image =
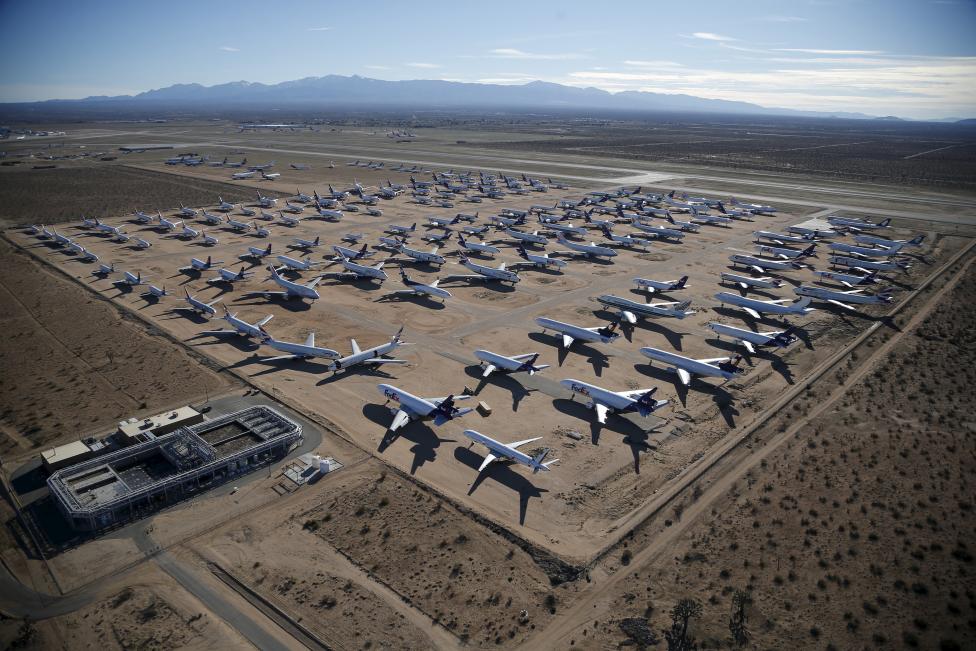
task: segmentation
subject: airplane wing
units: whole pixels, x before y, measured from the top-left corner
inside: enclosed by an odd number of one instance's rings
[[[213,335],[215,336],[231,334],[239,334],[238,330],[226,329],[221,329],[217,330],[205,331],[198,333],[198,335]]]
[[[740,342],[747,351],[751,354],[755,354],[755,349],[752,343],[748,341],[744,340],[740,340]]]
[[[445,283],[454,280],[477,280],[486,281],[491,279],[486,276],[479,274],[454,274],[443,277],[442,279]]]
[[[524,354],[512,356],[512,359],[520,361],[524,361],[529,359],[536,355],[536,353],[527,353],[529,354]]]
[[[484,471],[491,463],[497,459],[497,458],[493,453],[489,453],[484,459],[481,465],[479,466],[478,471],[480,473]]]
[[[534,442],[539,440],[543,437],[536,437],[532,438],[507,444],[510,448],[516,449],[523,445]]]
[[[766,301],[772,304],[778,304],[789,303],[793,301],[795,299],[790,299],[786,298],[788,299],[777,299]]]
[[[747,290],[749,288],[749,284],[748,284],[744,282],[739,282],[737,283],[743,290]]]
[[[285,355],[270,357],[264,357],[259,361],[266,362],[279,361],[283,360],[298,359],[302,358],[303,356],[295,354],[289,354]]]
[[[856,311],[856,308],[851,305],[832,299],[828,299],[827,302],[832,304],[846,309],[852,311]]]
[[[722,358],[700,359],[696,361],[707,364],[714,364],[722,362],[729,361],[730,357],[720,357]]]
[[[749,269],[750,268],[754,270],[758,273],[760,274],[764,272],[765,270],[761,267],[757,265],[749,265]]]
[[[431,398],[424,398],[422,399],[432,403],[436,406],[439,406],[443,401],[447,399],[447,395],[443,397]],[[460,400],[468,400],[471,396],[464,394],[460,394],[452,396],[455,401]]]
[[[488,377],[496,368],[493,364],[488,364],[485,368],[485,369],[481,377],[484,378]]]
[[[261,320],[254,325],[258,326],[263,326],[269,322],[273,319],[274,315],[268,315],[268,316]]]
[[[761,319],[761,315],[755,310],[751,308],[747,307],[743,307],[740,309],[742,309],[751,316],[756,319]]]
[[[281,291],[250,291],[242,294],[241,298],[245,298],[255,296],[265,296],[263,297],[276,296],[287,297],[289,292]]]
[[[395,415],[393,421],[389,427],[389,431],[395,431],[407,424],[411,421],[411,416],[400,408]]]
[[[571,336],[567,334],[562,334],[562,341],[564,348],[568,348],[571,346],[575,339]]]
[[[686,370],[682,368],[677,368],[676,371],[682,384],[685,386],[689,386],[691,382],[691,377],[690,373]]]
[[[609,410],[607,406],[602,404],[594,404],[597,416],[597,420],[599,424],[605,424]]]
[[[361,351],[359,346],[355,339],[350,339],[352,352],[355,355],[360,353]]]
[[[615,392],[617,395],[628,398],[633,398],[645,394],[650,389],[636,389],[638,390],[623,391],[619,392]]]

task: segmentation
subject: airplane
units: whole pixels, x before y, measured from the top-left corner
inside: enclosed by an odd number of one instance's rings
[[[465,256],[462,253],[459,257],[459,263],[475,273],[471,274],[455,274],[447,276],[444,280],[448,281],[456,279],[506,282],[511,283],[513,286],[521,280],[517,273],[506,269],[506,263],[502,262],[497,268],[488,267],[471,261]]]
[[[816,243],[810,245],[805,249],[799,250],[761,245],[757,245],[758,254],[769,254],[782,259],[787,259],[800,260],[809,257],[816,257],[815,249]],[[832,247],[836,245],[831,244]]]
[[[226,306],[223,306],[225,315],[220,318],[226,321],[232,326],[231,330],[224,329],[200,332],[198,336],[209,335],[213,335],[218,336],[226,334],[232,334],[249,338],[255,338],[260,341],[268,336],[263,327],[266,324],[272,319],[274,315],[269,315],[263,319],[253,324],[248,323],[242,319],[238,318],[236,313],[230,313]],[[195,303],[191,302],[191,306]]]
[[[195,258],[191,258],[191,262],[189,266],[185,266],[178,269],[179,272],[196,271],[203,271],[210,270],[215,265],[223,264],[223,261],[212,262],[211,256],[208,256],[206,261]]]
[[[120,229],[110,238],[110,241],[118,243],[125,243],[130,241],[130,235],[129,235]],[[38,237],[44,237],[39,235]]]
[[[669,370],[676,372],[681,383],[685,386],[690,386],[692,375],[697,375],[707,377],[721,377],[726,380],[730,380],[746,372],[737,366],[741,361],[741,356],[737,355],[734,360],[727,357],[697,360],[670,352],[651,347],[642,347],[638,351],[649,359],[673,365]]]
[[[586,382],[570,378],[560,381],[560,385],[572,392],[572,398],[579,394],[589,399],[585,406],[596,411],[598,424],[605,424],[609,414],[637,412],[640,416],[645,417],[668,404],[670,400],[655,400],[653,397],[658,388],[632,390],[619,392],[611,391]]]
[[[335,277],[340,279],[367,280],[376,280],[381,284],[388,279],[388,275],[381,269],[386,263],[382,261],[373,266],[363,265],[355,262],[344,256],[340,256],[340,262],[346,271],[340,272],[331,272],[321,275]]]
[[[263,225],[256,225],[254,234],[255,236],[264,238],[269,237],[272,235],[271,229]]]
[[[473,352],[484,369],[481,377],[485,378],[495,371],[510,372],[526,372],[530,375],[549,367],[551,365],[534,365],[540,353],[531,353],[512,356],[506,356],[485,350],[477,350]]]
[[[770,289],[782,287],[784,283],[783,281],[772,277],[760,277],[758,278],[725,272],[720,273],[721,281],[736,284],[745,290],[751,287]]]
[[[366,235],[363,233],[348,233],[341,236],[341,241],[347,242],[355,244]]]
[[[676,280],[663,281],[641,278],[635,278],[634,281],[638,289],[643,289],[649,293],[653,293],[659,291],[666,293],[683,289],[687,287],[688,276],[683,276]]]
[[[224,212],[228,212],[234,209],[234,204],[225,201],[220,197],[218,197],[218,205],[216,209]]]
[[[510,217],[499,215],[490,217],[488,220],[498,228],[517,226],[525,223],[525,214],[521,214],[516,216]]]
[[[435,246],[428,252],[418,250],[407,247],[402,241],[396,251],[418,262],[440,266],[446,263],[445,257],[437,254],[438,247]]]
[[[850,304],[883,304],[891,302],[893,298],[888,288],[882,289],[873,295],[863,294],[864,289],[855,289],[844,291],[806,285],[800,285],[793,290],[799,296],[814,298],[853,311],[857,310]]]
[[[522,446],[539,440],[543,437],[537,437],[506,444],[500,442],[472,429],[466,429],[462,433],[474,442],[482,445],[489,450],[478,470],[479,476],[491,463],[500,459],[517,463],[529,467],[535,473],[541,470],[550,471],[550,466],[559,461],[558,458],[544,463],[545,458],[551,450],[545,447],[535,458],[517,450]]]
[[[429,233],[422,238],[423,240],[436,244],[441,245],[445,244],[449,240],[450,240],[454,233],[448,230],[440,234]]]
[[[669,223],[676,225],[690,224],[696,227],[696,233],[698,224],[716,225],[726,227],[730,227],[733,220],[728,217],[713,215],[703,212],[693,211],[692,222],[676,222],[669,214],[668,219]]]
[[[227,216],[226,223],[237,232],[245,232],[253,228],[253,222],[241,222],[241,221],[232,219],[230,216]]]
[[[285,207],[280,209],[281,211],[290,213],[295,214],[301,214],[304,210],[305,205],[297,204],[293,204],[289,201],[286,201]]]
[[[201,232],[189,226],[185,225],[184,224],[182,232],[177,236],[183,239],[193,239],[199,236]]]
[[[910,240],[892,240],[868,234],[857,234],[853,237],[855,241],[862,244],[869,244],[879,246],[886,249],[899,251],[906,246],[911,247],[920,247],[926,237],[923,233]]]
[[[469,251],[480,253],[485,253],[494,256],[494,254],[500,253],[500,250],[496,247],[489,245],[473,242],[466,241],[460,234],[458,237],[458,245],[462,248]]]
[[[124,285],[137,286],[143,284],[144,280],[141,276],[141,271],[136,274],[132,274],[130,271],[125,271],[121,279],[114,281],[113,284],[120,285]]]
[[[471,396],[464,395],[458,396],[450,395],[440,398],[420,398],[389,384],[379,384],[378,388],[388,402],[392,401],[398,403],[399,407],[390,409],[394,415],[394,419],[389,427],[389,431],[394,432],[412,421],[433,419],[434,424],[438,426],[472,412],[473,408],[458,408],[454,406],[455,400],[467,399]]]
[[[809,244],[813,238],[810,236],[796,236],[770,231],[761,230],[753,232],[757,242],[761,240],[767,240],[781,246],[787,243]]]
[[[570,251],[558,251],[553,253],[575,255],[580,254],[590,258],[608,257],[614,257],[618,255],[617,251],[611,248],[604,246],[600,246],[594,243],[581,244],[569,241],[560,233],[556,236],[560,244],[569,247]]]
[[[310,196],[304,193],[298,187],[295,197],[297,201],[304,203],[309,203],[313,202],[313,197]]]
[[[729,258],[733,263],[733,269],[737,264],[754,270],[758,273],[762,273],[767,270],[772,270],[783,271],[803,268],[803,264],[792,260],[788,261],[778,261],[747,255],[733,254]]]
[[[791,333],[796,329],[790,325],[786,330],[761,333],[716,322],[710,322],[705,326],[714,331],[720,340],[725,335],[737,341],[751,354],[755,354],[757,346],[765,348],[770,347],[786,348],[798,338]]]
[[[92,219],[93,218],[86,218],[82,214],[82,227],[87,228],[94,228],[100,225],[100,221],[96,218]]]
[[[341,356],[339,352],[331,349],[315,346],[315,332],[310,332],[304,343],[295,343],[277,340],[263,329],[264,336],[259,343],[287,354],[277,356],[262,358],[262,362],[267,362],[283,360],[304,360],[316,358],[336,359]]]
[[[246,252],[238,257],[243,258],[250,258],[259,260],[266,256],[271,255],[272,249],[272,244],[270,243],[264,248],[249,246]]]
[[[445,300],[452,296],[450,292],[438,287],[439,279],[429,284],[425,284],[410,278],[402,267],[400,269],[401,281],[408,288],[404,290],[397,290],[391,293],[397,295],[420,295],[432,297],[437,297]]]
[[[786,230],[791,233],[795,233],[802,236],[807,236],[814,239],[830,239],[838,237],[844,234],[837,231],[831,230],[812,229],[800,226],[789,226]]]
[[[335,372],[361,364],[372,366],[386,364],[406,364],[407,360],[388,358],[383,356],[392,352],[400,346],[412,345],[401,341],[403,326],[388,342],[365,350],[361,350],[355,339],[350,339],[352,354],[338,359],[331,363],[328,370]]]
[[[228,283],[233,283],[245,280],[253,274],[246,271],[243,267],[237,272],[224,268],[218,269],[218,276],[207,280],[207,284]]]
[[[820,277],[821,281],[826,280],[832,280],[850,288],[863,284],[873,284],[878,282],[878,275],[876,271],[863,275],[846,274],[830,271],[814,271],[814,274]]]
[[[370,207],[366,209],[367,215],[374,216],[378,217],[383,215],[382,210],[374,207]]]
[[[426,218],[428,225],[445,228],[451,225],[458,224],[461,220],[460,215],[451,218],[435,216],[427,216]]]
[[[100,264],[98,268],[92,271],[92,275],[99,276],[106,276],[115,272],[115,266],[114,262],[109,265]]]
[[[608,326],[587,328],[566,323],[544,317],[538,317],[535,321],[545,331],[552,330],[561,334],[561,343],[564,348],[569,348],[576,339],[588,342],[596,342],[609,344],[616,340],[620,335],[615,332],[618,322],[613,322]]]
[[[276,161],[272,160],[271,162],[265,164],[253,165],[248,167],[249,170],[254,171],[263,171],[269,169],[273,167]]]
[[[317,211],[317,215],[322,218],[328,221],[336,222],[340,221],[343,217],[343,212],[340,210],[332,210],[320,208]]]
[[[503,231],[512,238],[521,242],[526,242],[543,246],[547,245],[549,241],[545,236],[539,235],[537,230],[531,233],[524,232],[513,228],[507,228]]]
[[[629,247],[641,248],[645,250],[651,245],[650,241],[630,235],[615,235],[609,227],[603,227],[601,230],[606,238],[613,242]]]
[[[207,235],[205,231],[202,233],[203,237],[203,244],[206,246],[216,246],[219,242],[218,238],[208,234]]]
[[[907,273],[911,265],[907,261],[899,260],[873,261],[853,257],[841,256],[832,256],[828,259],[832,265],[849,267],[854,269],[863,270],[866,274],[870,271],[894,271],[898,270]]]
[[[180,227],[181,227],[185,224],[182,220],[174,221],[169,220],[165,218],[158,214],[159,229],[160,228],[165,231],[170,232],[175,230]]]
[[[290,299],[297,298],[304,299],[308,298],[312,301],[319,299],[321,295],[314,289],[321,280],[321,276],[313,279],[309,282],[304,284],[296,282],[290,281],[280,276],[274,266],[269,265],[270,279],[283,288],[283,291],[250,291],[245,293],[243,297],[258,296],[268,297],[276,296],[286,299]]]
[[[298,271],[308,271],[321,264],[320,262],[312,262],[311,258],[307,256],[304,260],[300,260],[284,255],[278,255],[277,259],[283,267]]]
[[[243,180],[252,178],[256,173],[255,171],[243,171],[241,172],[237,172],[232,174],[231,179],[234,180]]]
[[[68,248],[76,254],[82,254],[87,250],[83,246],[74,241],[70,241],[68,244]]]
[[[342,257],[352,260],[365,259],[373,256],[375,252],[368,250],[368,245],[364,243],[361,249],[358,250],[345,247],[338,245],[333,245],[333,250],[336,255],[333,259],[337,261]]]
[[[279,173],[270,173],[262,172],[261,175],[262,180],[274,181],[279,178],[280,178],[281,174]]]
[[[658,317],[669,317],[681,319],[697,313],[689,310],[691,300],[676,302],[641,303],[624,298],[608,294],[597,296],[597,301],[606,308],[617,309],[619,318],[631,324],[635,324],[639,318]]]
[[[317,248],[320,244],[320,236],[318,236],[313,240],[308,240],[300,238],[296,238],[296,239],[290,248],[301,249],[308,249]]]
[[[81,256],[79,259],[87,262],[97,262],[99,259],[97,255],[91,251],[86,249],[82,247]]]
[[[478,227],[468,226],[462,228],[462,231],[465,235],[482,237],[481,236],[488,231],[489,227],[487,224]]]
[[[833,242],[828,245],[831,250],[843,254],[847,254],[859,257],[880,258],[889,258],[900,254],[900,249],[888,249],[863,247],[837,242]]]
[[[545,230],[555,231],[559,234],[573,234],[584,238],[588,232],[586,228],[573,226],[572,223],[566,224],[558,223],[558,221],[552,219],[544,221],[540,215],[539,222],[544,224]]]
[[[223,164],[224,167],[229,168],[239,168],[245,166],[247,161],[246,157],[240,161],[235,163],[227,162],[225,161]]]
[[[308,164],[296,163],[291,163],[290,166],[292,169],[299,170],[306,170],[311,169],[309,165]]]
[[[268,197],[261,195],[260,191],[256,191],[257,200],[258,204],[261,208],[272,208],[277,205],[277,198]]]
[[[667,239],[680,240],[685,237],[685,233],[680,230],[672,229],[636,221],[630,224],[635,228],[655,236],[660,239]]]
[[[782,314],[798,314],[803,315],[812,312],[815,308],[806,307],[811,303],[810,297],[798,298],[792,302],[788,299],[762,300],[748,298],[725,292],[719,292],[714,296],[723,305],[727,303],[739,307],[756,319],[761,319],[761,313]]]
[[[165,287],[159,288],[153,285],[149,285],[147,291],[142,293],[141,296],[151,296],[157,298],[162,298],[171,295],[166,291]]]
[[[141,238],[136,238],[136,247],[143,250],[149,249],[152,245],[151,242]]]
[[[291,227],[297,226],[302,220],[298,217],[294,217],[284,214],[280,211],[278,211],[279,221],[280,224]]]
[[[204,209],[202,215],[206,223],[210,225],[219,225],[223,223],[224,219],[223,215],[218,215],[214,213],[211,213]]]
[[[856,218],[847,218],[840,216],[831,216],[826,219],[832,226],[849,229],[854,231],[873,230],[886,228],[890,228],[891,218],[887,218],[881,221],[876,223]]]
[[[406,227],[401,225],[391,224],[385,229],[385,232],[401,235],[408,237],[414,232],[416,231],[416,222],[409,227]]]
[[[729,203],[733,206],[743,209],[756,214],[771,214],[777,212],[777,209],[771,206],[751,203],[743,203],[732,197]]]
[[[197,215],[197,211],[191,208],[187,207],[180,203],[180,207],[179,214],[184,217],[193,217]]]
[[[206,303],[189,294],[188,290],[184,288],[186,298],[185,299],[190,306],[190,308],[176,308],[179,309],[188,309],[197,313],[212,316],[216,316],[216,309],[212,306],[219,302],[219,299],[210,303]]]

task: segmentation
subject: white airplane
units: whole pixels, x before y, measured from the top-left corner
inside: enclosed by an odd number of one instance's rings
[[[390,341],[362,351],[354,338],[350,340],[352,351],[351,355],[337,359],[329,366],[329,370],[336,372],[361,364],[369,366],[376,366],[384,364],[407,364],[406,360],[383,357],[401,346],[412,345],[401,341],[403,327],[392,337]]]
[[[210,225],[218,225],[222,224],[224,220],[223,216],[203,210],[202,216],[206,223]]]
[[[286,299],[291,299],[295,298],[315,300],[321,298],[315,288],[321,280],[321,276],[313,279],[309,282],[304,284],[290,281],[280,276],[275,268],[269,265],[270,279],[284,289],[281,291],[250,291],[245,293],[243,297],[258,296],[268,297],[276,296]]]
[[[493,256],[501,251],[496,247],[471,241],[471,242],[465,240],[460,234],[458,237],[458,245],[462,248],[469,251],[480,253],[484,253]]]
[[[669,214],[668,221],[673,225],[677,225],[690,224],[696,227],[700,224],[716,225],[726,227],[730,227],[733,221],[730,217],[712,215],[706,212],[693,211],[692,222],[677,222]]]
[[[892,240],[868,234],[856,234],[853,239],[860,244],[868,244],[882,247],[886,249],[898,251],[905,247],[920,247],[926,237],[923,233],[910,240]]]
[[[681,383],[685,386],[689,386],[693,375],[709,377],[721,377],[727,380],[733,379],[738,375],[745,373],[745,370],[738,367],[742,357],[737,355],[734,361],[727,357],[697,360],[670,352],[650,347],[641,347],[639,352],[650,359],[672,365],[669,370],[676,372]]]
[[[394,386],[387,384],[379,384],[378,388],[388,402],[392,401],[398,403],[398,407],[389,409],[395,415],[388,431],[394,432],[411,422],[419,420],[433,420],[434,425],[438,426],[472,412],[473,408],[458,408],[454,406],[456,400],[462,400],[471,397],[466,395],[456,396],[452,395],[436,398],[421,398],[401,390]]]
[[[361,249],[357,250],[339,245],[333,245],[333,250],[336,254],[333,259],[338,261],[341,256],[351,260],[365,259],[373,256],[375,252],[368,250],[368,244],[364,243]]]
[[[246,252],[238,257],[260,260],[272,253],[272,244],[270,243],[264,248],[249,246]]]
[[[242,216],[253,217],[257,215],[257,211],[251,208],[247,208],[244,204],[240,204],[238,210],[238,211]]]
[[[285,207],[281,208],[281,211],[290,213],[295,214],[301,214],[304,210],[305,205],[298,204],[294,204],[289,201],[286,201]]]
[[[256,191],[257,200],[258,204],[261,208],[271,208],[277,205],[277,199],[260,195],[260,191]]]
[[[176,308],[179,309],[189,309],[200,314],[205,314],[211,316],[216,316],[216,311],[213,306],[220,300],[216,300],[210,303],[206,303],[189,294],[188,290],[185,287],[185,300],[190,306],[190,308]]]
[[[815,271],[814,274],[820,277],[821,280],[832,280],[850,288],[864,284],[873,284],[878,282],[878,275],[876,271],[864,275],[846,274],[830,271]]]
[[[417,224],[413,223],[410,227],[394,224],[390,224],[385,230],[385,232],[401,235],[409,237],[409,236],[416,231]]]
[[[99,219],[95,218],[86,218],[82,215],[82,227],[87,228],[94,228],[100,225]]]
[[[149,285],[147,291],[142,293],[141,296],[151,296],[157,298],[162,298],[171,295],[166,291],[165,287],[159,288],[153,285]]]
[[[184,217],[194,217],[197,213],[197,211],[191,208],[187,207],[180,203],[180,207],[179,214]]]
[[[91,262],[97,262],[99,259],[97,255],[91,251],[83,248],[81,255],[80,259],[84,261]]]
[[[859,257],[878,258],[890,258],[900,254],[900,249],[889,249],[866,247],[857,246],[839,242],[833,242],[828,245],[831,250],[842,254],[851,255]]]
[[[786,230],[791,233],[795,233],[802,236],[807,236],[814,239],[831,239],[842,236],[844,234],[837,231],[831,230],[812,229],[800,226],[789,226]]]
[[[635,278],[634,281],[638,289],[641,289],[651,293],[658,291],[666,293],[683,289],[687,287],[688,276],[684,276],[676,280],[661,281],[643,278]]]
[[[854,231],[873,230],[886,228],[890,228],[891,218],[887,218],[881,221],[876,223],[856,218],[847,218],[840,216],[831,216],[826,219],[832,226],[849,229]]]
[[[262,330],[265,336],[261,340],[261,344],[287,354],[271,357],[267,357],[260,360],[266,362],[284,360],[304,360],[316,358],[336,359],[341,356],[339,352],[331,349],[315,346],[315,332],[310,332],[304,343],[294,343],[274,339],[266,330]]]
[[[273,181],[277,180],[282,175],[279,173],[270,173],[262,172],[261,175],[262,180],[266,180]]]
[[[426,219],[429,225],[445,228],[460,222],[461,218],[458,216],[451,218],[435,216],[427,216]]]
[[[437,297],[445,300],[453,295],[448,291],[438,287],[439,279],[429,284],[425,284],[410,278],[402,267],[400,269],[401,281],[408,288],[404,290],[397,290],[391,293],[394,295],[420,295],[432,297]]]
[[[269,213],[263,209],[261,209],[259,214],[257,218],[264,221],[274,221],[275,217],[273,213]]]
[[[756,214],[771,214],[777,212],[777,209],[771,206],[751,203],[743,203],[732,197],[729,202],[732,206],[743,209]]]
[[[137,286],[142,284],[145,282],[141,275],[141,270],[137,274],[133,274],[129,271],[125,271],[122,278],[115,281],[113,284],[120,285],[124,285]]]
[[[784,283],[783,281],[772,277],[761,277],[757,278],[726,272],[720,274],[721,281],[735,284],[744,289],[751,287],[770,289],[782,287]]]
[[[544,224],[545,229],[548,230],[563,234],[571,234],[581,237],[585,237],[589,231],[586,228],[573,226],[572,223],[562,224],[556,218],[544,219],[541,215],[539,218],[540,223]]]
[[[512,356],[505,356],[486,350],[477,350],[473,352],[484,369],[481,377],[486,378],[496,370],[506,372],[526,372],[530,375],[549,367],[551,365],[534,365],[540,353],[531,353]]]
[[[441,246],[445,244],[449,240],[450,240],[454,233],[451,231],[445,231],[439,234],[429,233],[422,237],[422,239],[436,245]]]
[[[786,260],[800,260],[809,257],[816,257],[815,249],[816,244],[811,244],[803,250],[797,250],[785,248],[763,245],[757,245],[757,250],[760,255],[771,255]],[[835,246],[833,243],[831,246]]]
[[[243,281],[250,277],[253,273],[245,271],[244,266],[237,272],[224,268],[218,269],[218,276],[205,281],[209,284],[228,283],[232,284],[239,281]]]
[[[446,263],[446,259],[442,256],[437,254],[438,247],[434,246],[429,252],[417,250],[406,246],[406,244],[401,242],[400,246],[397,249],[398,252],[418,262],[440,266]]]
[[[523,267],[528,266],[539,268],[543,268],[554,267],[558,269],[567,266],[566,261],[551,257],[547,254],[537,254],[528,252],[521,243],[518,246],[519,256],[525,260],[525,263],[516,263],[513,267],[517,270]]]
[[[548,238],[538,234],[538,230],[531,233],[524,232],[513,228],[507,228],[503,231],[511,238],[520,242],[526,242],[537,245],[546,246],[549,242]]]
[[[174,221],[169,220],[159,215],[158,218],[159,226],[162,230],[170,232],[184,225],[184,223],[182,220]]]
[[[222,319],[228,322],[233,329],[223,329],[200,332],[199,336],[208,335],[212,335],[219,336],[227,334],[232,334],[261,340],[268,336],[263,327],[272,319],[274,315],[269,315],[263,319],[253,324],[248,323],[242,319],[238,318],[235,313],[231,314],[225,305],[224,307],[224,315]]]
[[[99,276],[106,276],[115,272],[115,266],[114,262],[109,265],[104,264],[100,264],[98,268],[92,271],[92,275]]]
[[[631,324],[635,324],[639,318],[658,317],[668,317],[682,319],[697,312],[688,310],[692,301],[688,300],[681,302],[676,301],[652,303],[641,303],[624,298],[608,294],[597,296],[597,301],[606,307],[618,310],[619,318]]]
[[[524,465],[532,469],[534,474],[541,470],[549,471],[551,465],[557,463],[558,459],[546,462],[543,461],[550,451],[547,447],[534,458],[518,450],[521,446],[540,440],[542,436],[506,444],[491,438],[474,430],[466,429],[462,433],[474,442],[482,445],[489,450],[478,470],[479,475],[493,462],[500,459]]]
[[[318,236],[313,240],[309,240],[300,238],[296,238],[294,242],[290,248],[303,249],[311,249],[316,248],[320,246],[320,236]]]
[[[866,273],[873,271],[901,271],[907,273],[911,265],[907,261],[899,260],[871,261],[859,258],[843,256],[832,256],[828,259],[832,265],[848,267],[864,271]]]
[[[875,295],[863,294],[864,289],[855,289],[844,291],[805,285],[801,285],[793,289],[798,296],[814,298],[852,311],[857,310],[850,304],[883,304],[891,302],[893,298],[889,289],[881,289]]]
[[[615,321],[608,326],[587,328],[539,316],[535,321],[545,331],[552,330],[561,334],[561,346],[568,349],[576,339],[588,342],[596,342],[609,344],[616,340],[620,335],[615,331],[618,325]]]
[[[147,224],[152,222],[153,218],[152,216],[142,211],[135,211],[133,214],[133,219],[136,223],[143,224]]]
[[[232,219],[230,216],[227,216],[226,223],[237,232],[245,232],[251,230],[253,227],[253,222],[244,222],[237,220]]]
[[[182,231],[179,236],[182,239],[193,239],[199,236],[201,232],[189,226],[184,225]]]
[[[216,246],[219,242],[218,238],[207,234],[205,231],[202,233],[203,237],[202,241],[203,245],[210,247],[211,246]]]
[[[366,235],[363,233],[346,233],[341,237],[341,241],[347,242],[349,243],[356,244]]]
[[[136,247],[140,249],[145,250],[151,248],[152,246],[151,242],[141,238],[136,238]]]
[[[321,264],[318,262],[312,262],[311,258],[307,256],[304,260],[300,260],[284,255],[278,255],[277,259],[283,267],[298,271],[308,271]]]
[[[809,244],[813,238],[808,236],[797,236],[779,233],[777,232],[760,230],[753,232],[757,242],[763,240],[769,241],[781,246],[787,243],[802,244]]]
[[[558,251],[553,253],[575,255],[580,254],[590,258],[608,257],[614,257],[618,255],[617,251],[611,248],[604,246],[600,246],[594,243],[581,244],[568,241],[560,232],[557,236],[559,243],[569,248],[569,251]]]
[[[267,227],[263,225],[255,225],[255,236],[265,238],[272,236],[271,230]]]
[[[250,179],[257,173],[253,171],[243,171],[237,172],[232,174],[232,180],[239,180]]]
[[[463,227],[461,230],[465,235],[482,237],[489,229],[489,225],[485,224],[477,227],[471,226]]]
[[[309,203],[313,202],[313,197],[310,196],[304,193],[298,187],[295,197],[297,201],[304,203]]]
[[[803,264],[792,260],[786,261],[780,261],[757,257],[749,255],[733,254],[729,258],[733,264],[733,268],[738,265],[746,267],[754,270],[758,273],[762,273],[767,270],[785,271],[803,268]]]
[[[284,214],[280,211],[278,211],[279,223],[287,226],[292,227],[296,226],[300,224],[302,220],[300,217],[294,217]]]
[[[756,319],[760,319],[762,313],[781,314],[798,314],[803,315],[811,312],[815,309],[807,307],[811,301],[811,297],[802,297],[791,302],[790,299],[760,300],[744,297],[726,292],[719,292],[714,296],[723,305],[727,303],[739,307]]]
[[[660,239],[664,239],[681,240],[685,237],[685,233],[680,230],[634,221],[631,226]]]
[[[786,348],[798,338],[791,333],[795,329],[792,325],[785,330],[761,333],[716,322],[710,322],[705,326],[714,331],[720,340],[723,335],[738,341],[750,354],[755,354],[757,346],[765,348],[771,347]]]
[[[225,212],[228,212],[234,209],[234,204],[225,201],[220,197],[218,197],[218,203],[217,210]]]
[[[627,247],[636,248],[647,250],[651,243],[649,240],[635,237],[631,235],[615,235],[609,227],[604,227],[602,230],[604,237],[613,242]]]
[[[565,379],[559,382],[565,388],[572,392],[572,398],[579,394],[589,399],[585,406],[596,411],[598,424],[605,424],[609,414],[637,412],[640,416],[645,417],[668,404],[669,400],[655,400],[653,397],[658,388],[632,390],[619,392],[612,391],[575,379]]]
[[[459,263],[468,269],[474,272],[473,274],[453,274],[445,277],[444,281],[459,280],[496,281],[503,283],[510,283],[514,286],[520,279],[517,273],[506,269],[506,263],[502,262],[497,268],[488,267],[471,261],[465,255],[460,255]]]
[[[68,244],[68,248],[75,254],[82,254],[87,250],[83,246],[74,241],[70,241]]]
[[[185,266],[178,269],[179,272],[196,271],[203,271],[210,270],[215,265],[223,264],[222,261],[213,262],[211,256],[208,256],[206,261],[201,260],[194,257],[192,258],[189,266]]]
[[[378,262],[375,266],[370,266],[357,263],[343,256],[340,256],[340,262],[346,271],[340,272],[329,272],[322,275],[324,276],[335,277],[341,280],[376,280],[381,284],[388,279],[388,275],[382,269],[385,263],[384,261]]]
[[[336,222],[341,221],[343,217],[343,213],[342,210],[333,210],[329,209],[319,208],[317,211],[317,215],[327,221]]]

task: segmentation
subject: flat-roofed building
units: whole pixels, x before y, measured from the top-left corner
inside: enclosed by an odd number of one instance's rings
[[[50,472],[76,464],[89,459],[95,456],[95,452],[87,445],[83,442],[78,440],[41,452],[42,461],[45,469]]]
[[[194,425],[203,422],[204,418],[200,412],[188,406],[183,407],[150,417],[120,422],[116,436],[120,445],[126,446],[164,435],[184,426]]]

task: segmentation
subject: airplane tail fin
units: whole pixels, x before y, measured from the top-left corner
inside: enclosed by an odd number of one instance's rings
[[[891,218],[887,218],[876,224],[880,227],[889,227],[892,220]]]
[[[718,202],[717,203],[717,209],[723,214],[727,214],[727,212],[722,202],[720,201]]]
[[[926,236],[925,234],[922,234],[908,241],[907,244],[913,245],[917,246],[922,244]]]
[[[797,299],[792,305],[793,307],[798,308],[806,308],[810,304],[812,300],[810,296],[804,296]]]
[[[532,461],[532,465],[533,473],[536,473],[541,470],[549,471],[551,466],[560,460],[559,459],[555,459],[548,462],[544,462],[545,457],[552,451],[548,448],[544,448]]]
[[[689,278],[686,274],[686,276],[681,277],[678,281],[674,286],[674,289],[681,289],[685,287],[688,279]]]

